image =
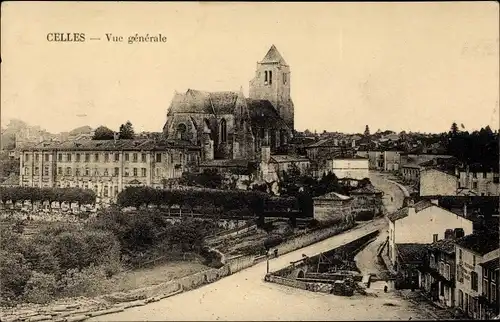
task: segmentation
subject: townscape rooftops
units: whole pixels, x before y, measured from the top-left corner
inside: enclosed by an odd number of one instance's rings
[[[499,234],[497,230],[496,232],[476,233],[469,235],[463,237],[457,240],[457,244],[461,247],[472,251],[481,255],[484,255],[493,251],[499,248]]]
[[[272,155],[271,157],[271,161],[278,163],[298,162],[310,162],[309,159],[297,156],[289,155]]]
[[[393,213],[387,215],[388,219],[393,222],[404,218],[408,216],[409,214],[409,208],[411,207],[404,207]],[[437,207],[437,205],[433,204],[433,203],[427,200],[423,200],[414,204],[413,206],[415,209],[415,213],[417,213],[427,208],[432,207]]]
[[[66,151],[121,151],[125,150],[136,151],[159,150],[165,150],[175,148],[199,149],[199,147],[192,145],[189,141],[175,140],[166,140],[156,141],[149,139],[122,139],[120,140],[90,140],[68,141],[61,142],[45,141],[31,147],[23,149],[23,151],[49,151],[53,150]]]
[[[429,245],[428,248],[432,250],[437,250],[451,255],[455,253],[455,240],[453,239],[443,239],[435,242]]]
[[[338,149],[340,150],[341,148],[337,146],[339,145],[337,144],[335,144],[335,138],[325,138],[327,139],[322,139],[318,141],[313,143],[306,147],[307,148],[326,147],[338,147]]]
[[[277,49],[274,44],[270,47],[270,48],[265,56],[261,62],[262,63],[280,63],[284,65],[287,65],[286,61],[284,59]]]
[[[383,193],[381,190],[377,189],[372,185],[365,185],[365,186],[354,190],[349,193],[352,194],[357,195],[364,194],[381,194]]]
[[[500,268],[500,258],[498,257],[496,257],[486,262],[479,264],[486,269],[491,270],[489,271],[494,271]]]
[[[352,198],[348,196],[343,195],[335,192],[331,192],[326,194],[325,195],[313,198],[313,199],[318,200],[331,200],[344,201],[351,200]]]
[[[408,264],[415,263],[421,263],[425,256],[427,251],[428,244],[404,243],[396,244],[396,248],[398,255],[402,263]]]
[[[244,168],[248,167],[249,163],[249,161],[240,159],[216,159],[212,160],[208,160],[204,161],[199,164],[200,167],[214,167],[241,168],[245,167]]]

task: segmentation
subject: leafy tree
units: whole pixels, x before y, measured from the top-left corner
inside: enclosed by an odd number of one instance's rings
[[[459,131],[458,126],[456,122],[453,122],[451,127],[450,131],[452,135],[452,136],[456,136]]]
[[[107,127],[103,126],[99,126],[95,131],[92,139],[95,140],[113,140],[114,138],[114,132],[110,129]]]
[[[130,121],[125,122],[127,123],[121,125],[119,129],[120,137],[120,139],[133,139],[134,137],[134,132],[132,124]]]

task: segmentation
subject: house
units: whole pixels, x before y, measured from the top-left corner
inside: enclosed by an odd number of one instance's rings
[[[491,319],[499,314],[500,300],[500,279],[499,281],[500,271],[499,267],[500,265],[500,259],[498,256],[486,262],[479,264],[482,268],[482,281],[483,285],[482,290],[481,304],[484,309],[484,313],[483,316],[487,319]]]
[[[401,166],[401,172],[403,179],[404,182],[409,183],[414,183],[419,182],[421,166],[419,164],[415,163],[407,163]]]
[[[419,282],[420,288],[425,291],[431,300],[449,308],[454,307],[455,303],[455,273],[456,269],[455,258],[455,240],[457,236],[457,232],[450,229],[445,233],[446,237],[427,246],[427,252],[424,264],[420,267]]]
[[[419,192],[420,196],[453,196],[457,195],[458,187],[458,178],[453,174],[448,173],[437,169],[431,168],[425,168],[420,170],[419,181]]]
[[[398,266],[397,257],[398,251],[397,249],[399,244],[430,244],[445,237],[444,232],[448,229],[453,229],[458,228],[462,229],[465,235],[472,234],[473,230],[473,225],[472,221],[459,216],[431,202],[425,200],[415,203],[409,199],[408,206],[386,216],[389,222],[388,256],[394,268]]]
[[[401,163],[401,153],[400,151],[396,151],[388,150],[390,151],[385,151],[383,152],[384,164],[384,171],[399,171]]]
[[[319,177],[330,172],[336,175],[337,178],[342,179],[346,179],[361,180],[369,177],[369,168],[368,159],[363,158],[359,157],[353,158],[342,158],[328,159],[324,161],[324,166],[315,173],[316,177]]]
[[[483,299],[483,294],[487,294],[488,290],[482,288],[488,285],[483,283],[483,268],[487,263],[499,257],[499,236],[498,231],[494,232],[475,234],[463,237],[457,240],[455,252],[457,266],[456,277],[456,293],[457,307],[471,318],[476,319],[485,319],[486,306]],[[487,265],[488,268],[496,269],[495,267]]]
[[[466,169],[459,170],[459,188],[467,189],[473,192],[479,196],[500,196],[499,172],[495,172],[490,169],[484,169],[479,165],[472,165],[474,166],[464,168]]]
[[[395,284],[396,289],[414,289],[418,288],[419,282],[419,268],[423,265],[427,248],[426,249],[427,244],[413,243],[398,243],[395,248],[396,253],[395,255],[396,259],[394,268],[397,273]]]
[[[348,221],[353,219],[352,212],[352,198],[348,196],[345,196],[335,192],[331,192],[325,195],[313,198],[313,203],[314,219],[321,222],[328,222],[335,221],[340,219]]]
[[[382,151],[375,150],[371,150],[369,151],[357,151],[356,155],[363,158],[367,158],[369,163],[369,169],[378,170],[383,170],[384,168],[384,152]]]
[[[382,200],[383,192],[377,189],[371,184],[360,188],[353,190],[349,193],[352,199],[352,211],[354,215],[365,212],[373,213],[374,215],[378,215],[382,213],[383,205]]]
[[[309,159],[303,157],[290,155],[271,155],[271,151],[269,147],[262,147],[261,157],[260,164],[260,169],[258,177],[262,180],[266,182],[270,182],[277,181],[286,173],[290,173],[290,171],[297,171],[301,174],[307,174],[310,170],[310,163]]]

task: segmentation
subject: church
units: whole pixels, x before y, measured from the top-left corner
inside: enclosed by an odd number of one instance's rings
[[[168,140],[177,140],[188,141],[192,144],[201,147],[201,161],[222,160],[260,160],[262,147],[269,147],[271,154],[286,150],[287,145],[291,138],[294,127],[294,105],[290,95],[290,67],[273,44],[261,61],[257,62],[256,73],[249,85],[249,98],[245,97],[241,89],[237,91],[210,92],[192,89],[188,89],[185,93],[175,93],[167,112],[167,120],[162,131]]]

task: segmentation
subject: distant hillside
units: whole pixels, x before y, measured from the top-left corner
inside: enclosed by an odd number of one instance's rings
[[[68,134],[74,136],[72,135],[86,134],[91,133],[93,129],[90,126],[86,125],[85,125],[72,130]]]

